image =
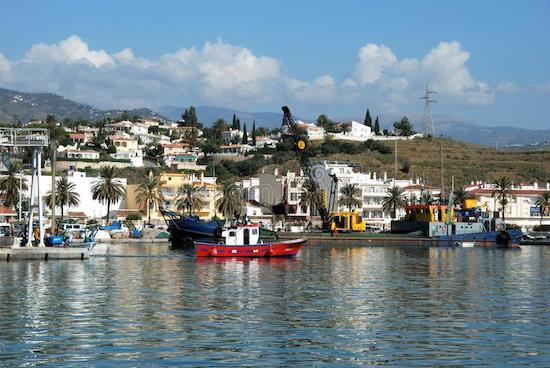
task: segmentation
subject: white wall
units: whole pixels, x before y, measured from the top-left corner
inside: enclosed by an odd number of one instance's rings
[[[67,215],[69,211],[79,211],[83,212],[88,216],[92,218],[100,218],[105,216],[107,211],[107,205],[100,204],[99,201],[92,199],[92,192],[91,188],[98,178],[96,177],[74,177],[68,176],[68,181],[76,185],[75,191],[79,194],[80,204],[69,209],[65,207],[65,215]],[[44,198],[51,189],[51,176],[41,176],[41,194]],[[121,209],[125,208],[125,200],[115,203],[111,203],[111,210]],[[126,189],[127,181],[124,177],[117,180],[119,180]],[[30,191],[31,181],[31,176],[26,176],[27,181]],[[48,207],[44,206],[44,213],[47,214],[51,212]],[[56,215],[60,216],[60,208],[56,208]],[[28,197],[28,193],[24,193],[23,195]]]

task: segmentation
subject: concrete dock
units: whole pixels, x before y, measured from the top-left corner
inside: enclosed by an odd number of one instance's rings
[[[44,261],[53,260],[80,260],[89,259],[89,252],[87,248],[66,248],[44,247],[23,247],[19,248],[0,248],[0,260],[4,261],[21,260],[46,260]]]

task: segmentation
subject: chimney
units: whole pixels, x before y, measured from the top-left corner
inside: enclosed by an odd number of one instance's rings
[[[278,169],[279,168],[275,168],[274,171],[274,175],[277,176],[278,176],[278,172],[279,174]]]
[[[535,190],[538,190],[538,182],[534,182],[534,184],[533,185]]]
[[[373,174],[373,179],[376,180],[377,180],[377,174],[375,171]]]
[[[547,191],[550,190],[550,182],[547,182],[546,185],[546,189]]]
[[[384,172],[384,176],[383,177],[384,181],[387,181],[387,172]]]

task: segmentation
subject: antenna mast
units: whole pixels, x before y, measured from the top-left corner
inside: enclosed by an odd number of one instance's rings
[[[424,99],[424,112],[423,121],[424,135],[427,136],[432,135],[430,136],[435,136],[435,131],[431,109],[430,104],[438,101],[431,99],[430,95],[438,92],[434,91],[430,91],[429,86],[427,82],[426,87],[425,95],[419,99]]]

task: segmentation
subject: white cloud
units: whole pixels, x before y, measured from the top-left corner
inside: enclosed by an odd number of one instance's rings
[[[280,61],[272,57],[257,55],[250,49],[225,43],[221,39],[206,43],[201,47],[182,48],[155,58],[138,57],[129,47],[113,53],[100,49],[94,50],[76,35],[54,44],[39,44],[32,46],[22,59],[9,61],[0,53],[0,86],[27,91],[46,91],[56,93],[103,108],[128,108],[142,106],[208,104],[253,109],[296,103],[305,108],[315,109],[371,102],[384,108],[394,110],[407,103],[417,102],[427,82],[445,98],[447,104],[487,104],[493,100],[493,91],[487,83],[474,79],[466,65],[470,55],[458,42],[441,42],[420,59],[412,58],[399,59],[387,45],[367,44],[359,49],[353,70],[341,82],[326,73],[312,80],[304,80],[292,76],[285,72]],[[495,89],[505,88],[504,84]]]
[[[73,35],[57,44],[48,45],[43,43],[35,45],[27,52],[24,59],[25,61],[41,63],[54,62],[64,62],[68,63],[81,62],[88,62],[97,67],[112,64],[114,63],[113,59],[103,50],[90,50],[87,43],[83,42],[78,36]]]
[[[9,72],[11,67],[10,68],[10,63],[0,52],[0,73],[3,72]]]
[[[508,93],[515,93],[520,92],[521,88],[516,84],[512,82],[508,81],[501,81],[496,87],[495,89],[499,92]]]
[[[358,61],[355,68],[354,77],[361,85],[370,84],[379,80],[382,76],[383,71],[389,66],[393,65],[397,60],[397,58],[389,48],[383,45],[368,44],[359,49],[358,55]]]

